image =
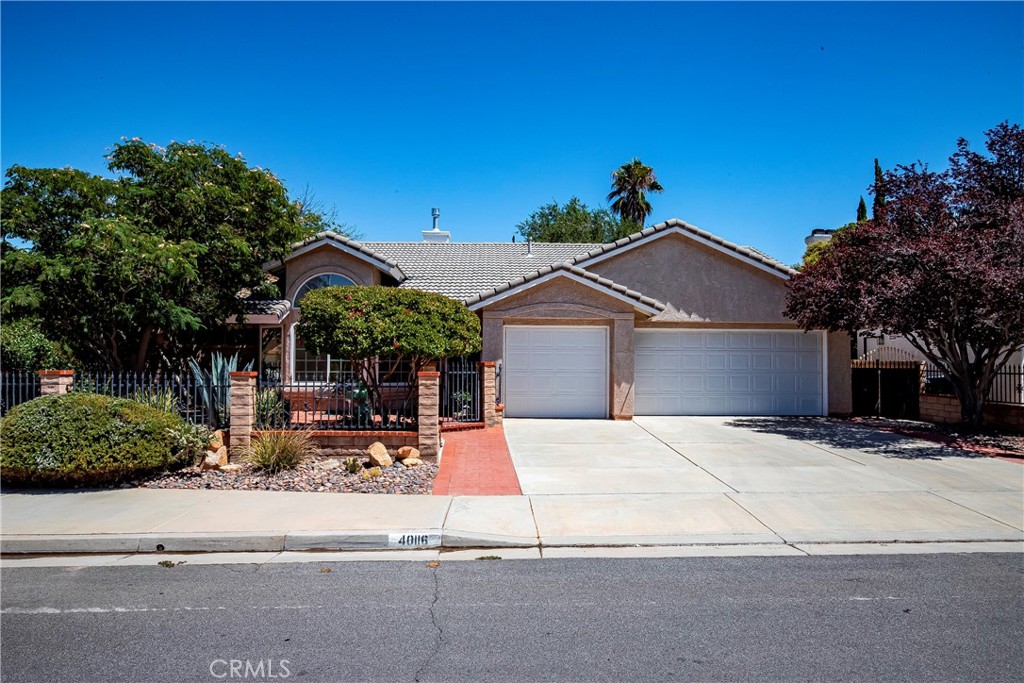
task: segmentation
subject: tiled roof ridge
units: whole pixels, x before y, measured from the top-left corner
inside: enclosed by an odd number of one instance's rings
[[[614,242],[600,245],[595,249],[569,260],[574,265],[591,260],[596,257],[616,250],[622,247],[668,229],[679,228],[775,270],[789,276],[796,275],[797,271],[754,249],[737,245],[707,231],[699,228],[679,219],[673,218],[622,238]]]
[[[292,245],[291,249],[293,252],[304,247],[315,243],[322,240],[335,241],[374,259],[386,265],[391,269],[395,269],[404,276],[400,264],[390,257],[383,256],[359,241],[332,231],[323,231]]]
[[[577,266],[568,261],[547,265],[530,274],[518,277],[494,288],[489,289],[464,300],[465,305],[470,306],[549,274],[559,271],[565,271],[586,279],[602,287],[613,291],[659,311],[665,311],[667,306],[661,302]]]

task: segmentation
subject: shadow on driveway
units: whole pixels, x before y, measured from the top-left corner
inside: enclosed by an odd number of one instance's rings
[[[819,417],[752,417],[735,419],[722,423],[726,426],[750,430],[755,432],[783,436],[790,439],[808,442],[828,448],[852,449],[889,458],[912,460],[935,460],[949,458],[980,459],[984,456],[910,437],[851,424],[842,420]]]

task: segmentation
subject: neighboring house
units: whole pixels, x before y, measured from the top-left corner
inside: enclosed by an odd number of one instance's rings
[[[462,301],[481,316],[483,340],[481,360],[501,362],[502,397],[507,417],[579,417],[628,419],[635,415],[806,415],[843,414],[851,412],[849,337],[845,334],[805,333],[782,314],[788,280],[796,271],[750,248],[740,247],[675,218],[610,244],[470,243],[438,241],[438,232],[425,231],[423,242],[359,242],[328,232],[297,244],[283,261],[267,264],[267,270],[278,277],[286,300],[254,303],[245,324],[259,327],[261,373],[293,382],[326,382],[341,364],[337,359],[309,353],[295,333],[303,295],[313,288],[331,285],[385,285],[437,292]]]

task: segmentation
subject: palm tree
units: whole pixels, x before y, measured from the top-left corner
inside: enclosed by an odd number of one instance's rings
[[[663,188],[658,181],[652,168],[644,164],[636,157],[629,163],[625,164],[612,173],[612,190],[606,198],[611,202],[611,210],[624,222],[634,223],[642,228],[645,220],[652,213],[652,208],[646,196],[648,192],[663,192]]]

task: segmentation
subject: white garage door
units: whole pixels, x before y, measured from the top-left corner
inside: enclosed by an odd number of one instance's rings
[[[608,344],[606,327],[506,326],[502,380],[506,417],[550,417],[605,418],[608,413]]]
[[[757,331],[637,330],[636,337],[634,412],[638,415],[822,415],[824,410],[823,389],[822,338],[820,334],[782,331]]]

